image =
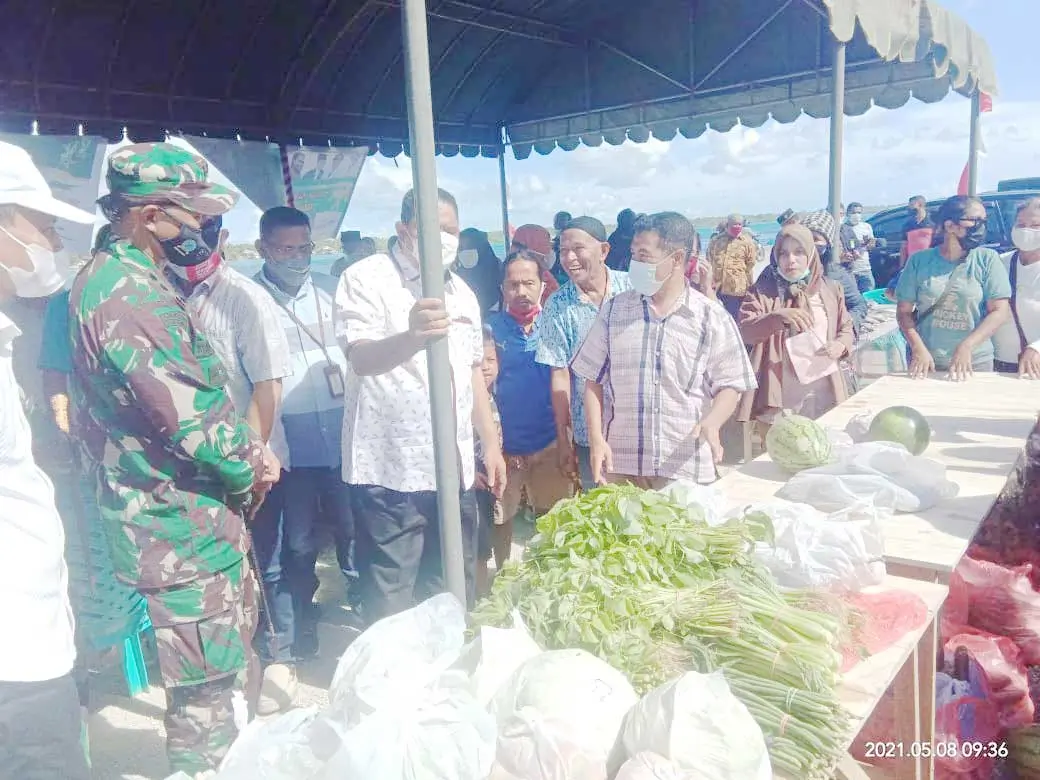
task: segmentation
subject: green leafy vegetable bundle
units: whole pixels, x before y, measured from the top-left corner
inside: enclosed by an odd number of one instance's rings
[[[750,553],[754,541],[770,538],[771,530],[761,513],[712,528],[696,508],[681,507],[662,494],[626,486],[601,487],[561,503],[537,521],[537,531],[521,564],[509,564],[496,578],[490,596],[478,605],[472,616],[478,625],[510,626],[512,610],[518,609],[534,639],[546,649],[584,648],[626,673],[639,692],[647,691],[689,669],[705,672],[722,669],[735,695],[744,703],[765,733],[775,771],[793,778],[828,777],[843,748],[847,719],[836,698],[841,656],[837,648],[842,626],[834,616],[801,609],[806,594],[781,593],[768,573],[753,563]]]

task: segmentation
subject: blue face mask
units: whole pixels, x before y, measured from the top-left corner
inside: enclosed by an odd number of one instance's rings
[[[792,277],[788,275],[777,265],[776,270],[779,276],[788,282],[792,284],[798,283],[804,281],[810,277],[810,271],[808,267],[792,278]]]

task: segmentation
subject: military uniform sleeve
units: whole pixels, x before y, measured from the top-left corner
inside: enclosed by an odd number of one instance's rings
[[[263,468],[262,445],[241,417],[236,414],[224,387],[225,371],[204,336],[193,327],[186,312],[173,297],[154,290],[129,284],[96,308],[91,316],[102,359],[121,376],[126,395],[118,401],[137,410],[151,425],[154,437],[166,444],[176,457],[194,462],[200,470],[214,473],[230,494],[246,494]]]

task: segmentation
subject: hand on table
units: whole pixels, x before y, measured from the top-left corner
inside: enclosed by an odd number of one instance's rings
[[[935,372],[935,366],[934,359],[928,350],[914,350],[912,354],[909,370],[909,377],[916,379],[923,379],[928,377],[930,373]]]
[[[1032,379],[1040,379],[1040,352],[1030,347],[1023,352],[1019,362],[1019,376],[1023,378]]]
[[[972,351],[963,344],[962,344],[955,349],[951,359],[947,377],[951,381],[965,381],[969,379],[973,376],[972,355]]]

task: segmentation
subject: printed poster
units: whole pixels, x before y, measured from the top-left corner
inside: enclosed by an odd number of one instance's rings
[[[91,136],[31,135],[0,133],[0,140],[22,147],[29,153],[56,198],[89,212],[95,211],[107,145],[105,138]],[[55,227],[72,256],[87,256],[92,248],[93,225],[83,225],[59,219]]]
[[[358,178],[368,154],[367,147],[336,148],[332,147],[301,147],[286,149],[294,206],[310,216],[312,227],[312,234],[315,241],[337,238]]]
[[[279,147],[275,144],[261,141],[244,141],[188,135],[184,139],[225,176],[254,204],[263,211],[278,206],[285,206],[287,202]]]

